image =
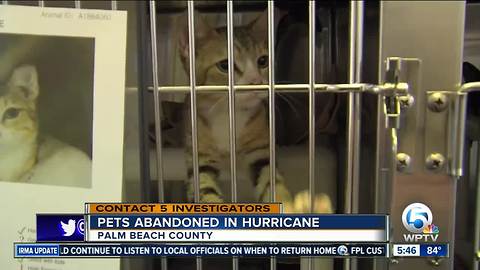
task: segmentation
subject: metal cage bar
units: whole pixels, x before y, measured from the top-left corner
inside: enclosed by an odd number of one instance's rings
[[[155,128],[156,150],[156,159],[158,187],[158,198],[162,203],[164,199],[164,190],[163,167],[162,138],[161,129],[161,120],[160,116],[161,112],[161,104],[159,95],[158,91],[153,93],[154,101],[154,114]],[[156,12],[155,1],[151,0],[150,3],[150,28],[151,40],[152,80],[154,87],[158,87],[159,84],[158,79],[158,67],[157,48],[156,25]]]
[[[309,19],[308,28],[309,26],[308,35],[308,53],[309,57],[308,62],[308,76],[309,80],[308,89],[308,99],[309,109],[308,113],[309,117],[308,126],[309,139],[308,144],[308,169],[309,197],[309,208],[311,213],[314,212],[315,188],[315,89],[315,67],[316,63],[315,54],[315,26],[316,18],[315,1],[309,1]],[[309,270],[314,270],[313,258],[309,257],[307,261],[307,266]]]
[[[475,179],[476,177],[476,197],[477,195],[475,206],[475,213],[474,230],[473,251],[476,258],[473,262],[472,269],[478,269],[480,262],[480,196],[480,143],[478,140],[476,143],[476,161],[477,165]]]
[[[138,72],[138,89],[135,90],[138,92],[138,119],[139,125],[138,129],[139,135],[140,181],[141,185],[141,200],[145,202],[153,202],[151,196],[150,191],[152,186],[150,172],[150,156],[149,152],[150,146],[148,135],[145,131],[148,127],[146,106],[148,91],[149,63],[149,58],[146,52],[149,50],[148,34],[147,31],[149,29],[147,16],[148,12],[148,2],[139,2],[137,9],[137,43],[138,57],[137,62]]]
[[[358,211],[358,187],[359,175],[360,129],[361,113],[360,94],[351,92],[348,97],[348,117],[347,130],[348,134],[347,141],[347,182],[345,212],[350,213]],[[350,46],[349,69],[349,83],[359,83],[361,79],[362,46],[363,32],[363,1],[354,1],[350,3]]]
[[[227,55],[228,63],[228,98],[229,120],[229,137],[230,159],[230,168],[231,190],[231,202],[237,202],[237,177],[236,170],[237,166],[236,153],[236,129],[235,106],[235,90],[234,88],[235,84],[234,69],[235,65],[233,37],[234,37],[233,22],[233,1],[227,1],[227,49],[228,57]],[[232,257],[232,269],[235,270],[239,269],[239,264],[238,257]]]
[[[39,0],[38,2],[38,6],[41,7],[45,7],[45,1],[43,0]]]
[[[270,201],[275,203],[276,199],[276,159],[275,148],[276,146],[275,133],[275,68],[274,61],[275,57],[274,42],[275,38],[274,19],[274,1],[268,1],[267,11],[268,15],[268,58],[269,62],[268,83],[268,95],[269,103],[268,101],[269,115],[269,161],[270,193]],[[270,270],[274,270],[277,269],[277,261],[276,257],[270,257]]]
[[[74,2],[74,6],[76,9],[80,9],[81,7],[81,1],[79,0],[75,0]]]
[[[391,90],[389,86],[358,83],[352,84],[314,84],[313,87],[315,91],[334,93],[362,92],[366,92],[375,94],[379,94],[383,91]],[[302,92],[308,92],[311,84],[275,84],[273,87],[276,92],[293,92],[297,93]],[[196,87],[196,91],[200,93],[205,92],[217,92],[228,91],[228,85],[202,85]],[[235,91],[268,91],[270,85],[267,84],[263,85],[235,85],[234,87]],[[190,88],[189,86],[160,86],[157,91],[168,93],[188,93]],[[399,89],[397,93],[406,93],[407,89]],[[129,89],[133,90],[135,89],[130,87]],[[151,87],[148,90],[153,91]]]
[[[195,74],[195,33],[194,35],[195,27],[195,17],[194,5],[193,1],[188,1],[188,37],[189,59],[189,68],[190,72],[189,76],[190,88],[189,86],[190,98],[190,107],[192,131],[192,154],[193,176],[194,194],[194,198],[195,202],[200,201],[200,182],[198,176],[198,148],[197,125],[197,102]]]
[[[310,0],[309,5],[309,86],[308,84],[309,101],[309,161],[308,165],[309,169],[309,180],[310,202],[310,211],[313,212],[314,201],[315,193],[315,150],[315,107],[315,2]]]
[[[164,179],[162,142],[161,125],[161,104],[159,95],[158,91],[153,92],[154,100],[154,114],[155,128],[156,150],[156,159],[157,177],[158,183],[157,187],[158,193],[158,202],[165,202],[165,192]],[[151,44],[152,76],[152,80],[154,87],[159,87],[158,70],[158,60],[157,56],[158,50],[157,46],[156,25],[156,6],[155,1],[151,0],[150,3],[150,24]],[[161,262],[162,270],[167,270],[168,266],[166,257],[162,257]],[[116,1],[111,1],[111,9],[114,10],[118,9]]]
[[[200,191],[199,175],[198,168],[199,170],[198,159],[198,136],[197,123],[196,92],[195,57],[195,42],[194,31],[195,27],[194,22],[194,1],[188,1],[188,30],[189,38],[188,36],[189,52],[189,64],[190,102],[191,117],[192,147],[193,178],[194,190],[194,198],[195,202],[200,202]]]
[[[189,72],[190,94],[191,125],[192,155],[192,159],[194,194],[194,201],[199,203],[200,199],[200,189],[199,172],[198,149],[198,141],[197,118],[197,101],[196,94],[195,51],[195,36],[194,1],[191,0],[187,2],[188,18],[188,35],[189,53]],[[202,270],[202,261],[201,257],[196,257],[196,270]]]
[[[236,156],[236,130],[235,107],[235,93],[234,84],[235,86],[234,70],[235,62],[234,64],[233,31],[233,2],[228,0],[227,5],[227,31],[228,73],[228,97],[229,119],[229,136],[230,158],[230,166],[231,188],[231,198],[232,202],[237,202],[237,195]]]
[[[450,147],[453,155],[451,163],[450,174],[457,179],[464,175],[463,168],[465,146],[464,148],[465,140],[465,125],[462,123],[466,123],[467,117],[467,106],[468,94],[466,93],[459,92],[454,101],[453,124],[456,128],[451,132]]]
[[[276,160],[275,147],[276,145],[275,130],[275,68],[274,61],[275,57],[274,42],[275,38],[274,33],[274,1],[268,1],[268,5],[267,9],[268,13],[268,55],[269,63],[268,86],[269,110],[269,146],[270,168],[270,183],[271,201],[274,202],[276,201]]]
[[[351,92],[348,94],[347,117],[347,166],[345,192],[345,213],[354,213],[358,212],[359,193],[360,149],[361,102],[361,94]],[[363,1],[352,1],[350,4],[349,47],[349,83],[357,83],[361,81],[361,72],[363,33]],[[356,259],[346,259],[344,262],[344,269],[357,269]]]
[[[467,109],[468,93],[478,91],[480,91],[480,82],[472,82],[462,85],[461,87],[455,101],[455,105],[456,127],[454,131],[452,136],[455,140],[452,140],[454,152],[454,156],[451,171],[451,175],[458,178],[464,175],[463,168],[465,145],[465,125],[467,118]]]
[[[2,0],[2,4],[7,5],[8,5],[8,0]]]
[[[374,209],[375,213],[387,213],[387,208],[383,194],[381,195],[380,191],[384,189],[385,183],[391,183],[392,177],[388,177],[388,171],[381,169],[384,167],[385,163],[383,156],[381,152],[385,151],[384,146],[386,142],[386,129],[379,123],[383,123],[385,120],[385,116],[383,112],[383,97],[379,96],[378,95],[377,100],[376,114],[377,112],[376,120],[377,124],[376,131],[376,138],[375,147],[376,151],[375,156],[375,166],[376,170],[374,183],[375,189]],[[377,75],[378,83],[382,83],[384,79],[383,76],[382,69],[378,67],[378,73]],[[381,65],[383,60],[381,60],[381,47],[380,47],[383,43],[379,42],[378,54],[380,61],[378,64]],[[382,29],[382,25],[380,22],[379,27],[379,40],[381,40]],[[380,263],[374,263],[374,270],[381,269]],[[379,20],[381,23],[382,19],[383,13],[380,12],[379,16]],[[385,178],[388,181],[384,181]]]
[[[475,179],[474,183],[476,186],[476,192],[475,209],[474,224],[473,243],[473,247],[472,251],[474,255],[474,259],[472,263],[472,269],[478,269],[480,265],[480,196],[480,142],[476,141],[473,145],[475,146],[476,162],[476,168],[474,177]]]

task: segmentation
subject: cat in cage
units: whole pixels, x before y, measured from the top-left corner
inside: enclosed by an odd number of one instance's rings
[[[268,113],[266,103],[267,93],[248,92],[236,94],[237,170],[245,173],[253,184],[256,201],[270,202],[270,174]],[[218,179],[221,172],[229,169],[229,134],[228,130],[229,122],[228,97],[224,94],[210,94],[198,93],[197,98],[199,176],[200,184],[200,202],[222,202],[226,200],[218,183]],[[235,84],[242,85],[267,84],[269,68],[267,30],[267,24],[268,13],[264,11],[261,16],[247,25],[234,27],[234,62]],[[210,26],[197,11],[195,15],[196,81],[197,85],[226,85],[228,81],[228,71],[226,27],[215,28]],[[284,212],[309,212],[309,193],[305,191],[293,196],[286,186],[284,176],[276,169],[275,181],[276,189],[276,199],[284,204]],[[188,28],[184,23],[179,25],[178,50],[185,72],[189,75],[189,56]],[[187,124],[185,131],[185,145],[187,153],[189,170],[187,187],[189,200],[193,200],[191,126]],[[314,200],[314,212],[323,212],[328,213],[332,211],[331,203],[329,197],[324,194],[318,194]],[[187,123],[191,123],[189,98],[187,96],[184,113]]]
[[[90,187],[91,169],[91,162],[89,157],[79,150],[51,137],[40,134],[38,117],[37,100],[41,91],[39,86],[37,69],[31,65],[22,65],[14,69],[10,77],[6,83],[0,85],[0,181],[23,183],[29,183],[84,187]]]

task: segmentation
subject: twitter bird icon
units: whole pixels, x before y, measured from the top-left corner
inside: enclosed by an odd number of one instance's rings
[[[76,228],[75,223],[76,223],[75,220],[71,219],[70,218],[67,224],[66,224],[62,221],[60,221],[61,225],[62,228],[64,232],[63,236],[72,236],[74,233]]]
[[[83,213],[81,214],[36,214],[36,237],[37,242],[83,242],[85,237],[84,235],[85,231],[85,217]]]

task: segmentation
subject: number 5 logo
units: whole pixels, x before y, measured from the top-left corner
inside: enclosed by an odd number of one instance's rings
[[[433,216],[431,211],[428,206],[421,203],[414,203],[407,206],[404,210],[402,216],[402,221],[404,226],[409,232],[416,233],[422,233],[424,228],[432,224],[433,220]]]

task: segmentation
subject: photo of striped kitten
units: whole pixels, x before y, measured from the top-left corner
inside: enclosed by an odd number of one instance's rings
[[[92,131],[93,122],[94,64],[95,40],[91,38],[15,34],[1,33],[0,38],[0,116],[0,182],[24,183],[71,187],[92,188]]]
[[[8,82],[0,86],[0,181],[7,182],[42,184],[68,186],[89,187],[91,175],[91,160],[85,153],[48,135],[40,134],[38,117],[37,102],[40,92],[37,69],[31,65],[23,65],[14,69]]]
[[[39,89],[36,70],[31,66],[24,66],[16,69],[7,84],[0,86],[0,150],[2,154],[0,157],[0,181],[10,181],[14,182],[24,177],[32,168],[36,162],[38,128],[36,108],[36,100],[39,93]]]

